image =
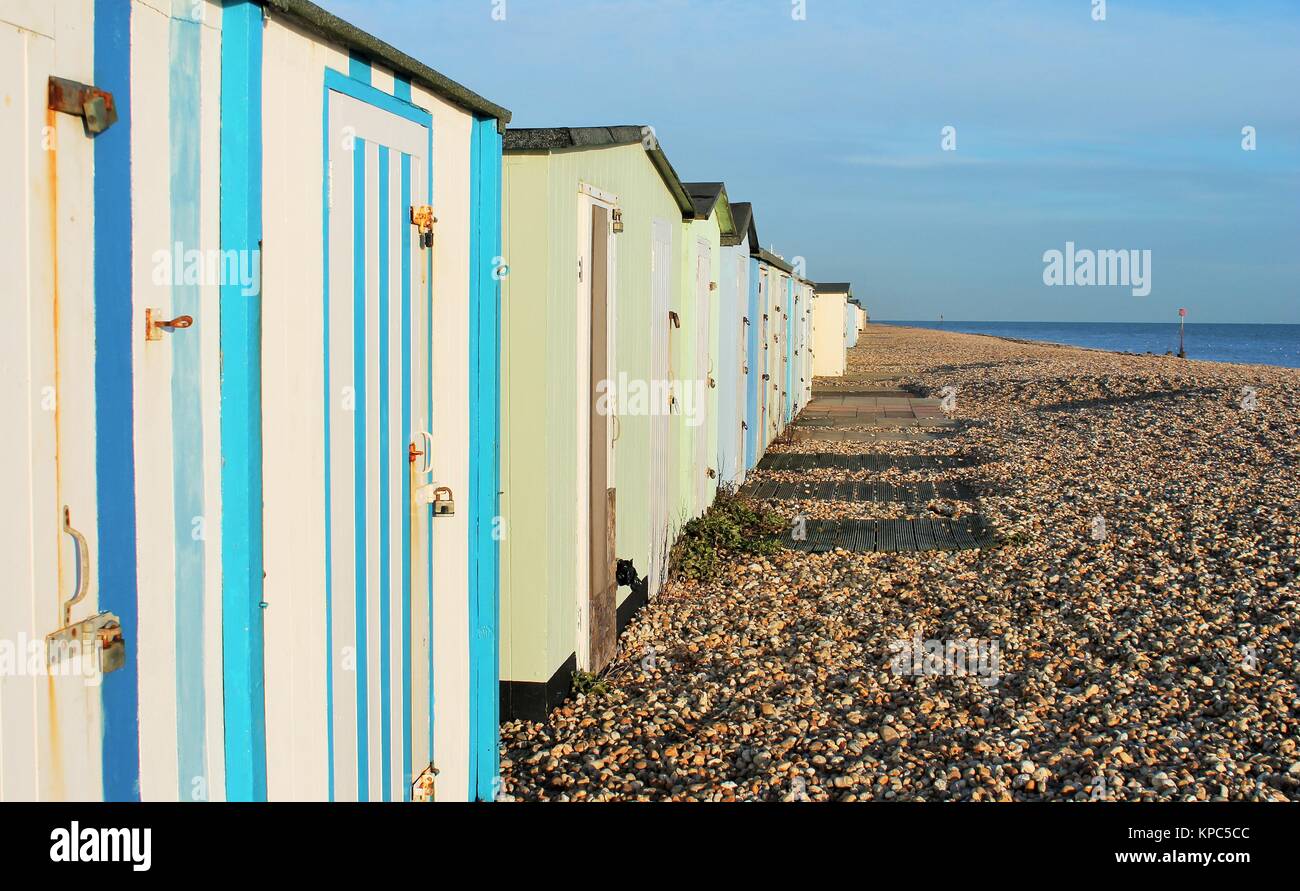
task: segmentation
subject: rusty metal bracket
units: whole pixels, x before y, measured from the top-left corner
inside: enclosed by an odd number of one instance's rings
[[[163,314],[160,310],[152,308],[146,308],[145,334],[147,341],[158,341],[162,339],[163,329],[172,330],[192,328],[194,322],[193,317],[185,314],[169,320],[162,318]]]
[[[118,121],[118,114],[112,93],[86,84],[51,76],[48,82],[48,107],[52,110],[83,118],[87,134],[94,136],[105,131]]]

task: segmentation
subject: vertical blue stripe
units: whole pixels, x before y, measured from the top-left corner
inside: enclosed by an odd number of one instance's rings
[[[470,799],[492,799],[498,768],[499,700],[499,582],[498,543],[492,534],[499,511],[500,353],[500,287],[494,273],[494,260],[501,252],[501,193],[502,141],[495,118],[477,118],[472,130],[471,155],[470,384],[470,513],[469,522],[470,624]]]
[[[172,283],[171,315],[192,315],[197,329],[172,335],[166,341],[172,357],[171,392],[175,562],[174,573],[177,720],[178,796],[181,801],[191,800],[196,787],[207,789],[204,657],[205,536],[196,535],[196,524],[204,522],[204,455],[202,401],[202,334],[204,322],[199,286],[185,277]],[[169,32],[169,110],[171,249],[182,252],[180,268],[189,269],[187,252],[201,250],[201,63],[201,24],[188,16],[171,18]],[[239,285],[239,269],[249,262],[245,254],[231,276],[227,270],[226,285]]]
[[[354,180],[354,262],[353,367],[354,409],[354,512],[355,537],[354,560],[356,651],[356,691],[358,800],[369,801],[368,666],[367,591],[368,535],[366,512],[367,497],[366,380],[366,277],[367,265],[365,157],[367,143],[358,137],[353,148]]]
[[[395,75],[394,96],[399,99],[408,102],[412,102],[412,85],[410,79],[402,75]]]
[[[100,608],[118,615],[126,641],[138,642],[138,616],[133,380],[132,272],[131,83],[130,57],[132,5],[115,0],[94,0],[94,77],[96,85],[114,94],[119,123],[94,139],[94,310],[95,456],[98,542],[98,594]],[[123,669],[104,676],[101,689],[103,713],[103,796],[110,801],[140,800],[138,664],[130,650]]]
[[[378,210],[379,218],[378,247],[379,303],[379,492],[380,533],[379,552],[380,580],[380,684],[382,801],[391,801],[391,627],[390,488],[392,471],[390,423],[390,344],[389,325],[391,316],[390,293],[390,164],[389,149],[381,144],[378,149]]]
[[[222,511],[222,622],[226,792],[229,801],[266,799],[265,715],[264,710],[261,391],[261,293],[249,297],[237,283],[220,288]],[[262,231],[262,76],[263,24],[260,4],[248,0],[227,2],[222,18],[221,167],[221,249],[260,255]]]
[[[330,306],[331,298],[330,275],[330,229],[331,221],[330,192],[332,153],[329,109],[330,91],[327,86],[323,92],[323,129],[322,152],[326,172],[322,179],[322,205],[324,209],[322,226],[323,288],[322,308],[323,328],[322,354],[324,358],[322,403],[323,411],[324,521],[325,603],[326,717],[328,769],[327,794],[329,802],[335,800],[334,681],[333,676],[334,645],[333,624],[332,525],[332,500],[331,481],[333,473],[331,442],[331,414],[333,403],[331,392]]]
[[[411,472],[408,464],[403,478],[402,545],[402,666],[403,690],[402,713],[402,775],[404,779],[403,800],[410,801],[412,782],[412,666],[411,639],[412,549],[411,526]],[[412,341],[411,284],[411,232],[406,226],[406,214],[411,205],[411,156],[403,153],[401,157],[401,206],[395,209],[397,237],[401,239],[401,245],[402,383],[402,428],[404,436],[411,437],[412,377],[413,356],[410,348]],[[409,82],[406,91],[409,99]]]

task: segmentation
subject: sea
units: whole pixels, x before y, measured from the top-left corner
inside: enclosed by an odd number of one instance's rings
[[[1179,325],[1175,323],[1018,322],[942,321],[888,321],[879,323],[1055,343],[1130,353],[1176,354],[1179,348]],[[1188,323],[1184,333],[1186,355],[1190,359],[1235,363],[1260,364],[1300,368],[1300,324],[1232,324]]]

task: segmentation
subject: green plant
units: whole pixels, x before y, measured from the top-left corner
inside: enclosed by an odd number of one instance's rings
[[[999,534],[995,542],[995,547],[999,548],[1024,545],[1033,541],[1033,537],[1027,531],[1017,530],[1012,532]]]
[[[578,694],[595,697],[603,696],[609,693],[611,689],[607,682],[606,678],[599,673],[583,671],[574,671],[571,676],[571,686],[573,694]]]
[[[771,554],[780,549],[778,537],[787,529],[788,523],[782,515],[765,509],[730,492],[720,491],[712,507],[702,516],[688,522],[673,547],[670,560],[673,576],[696,580],[707,580],[717,573],[725,556],[732,554]]]

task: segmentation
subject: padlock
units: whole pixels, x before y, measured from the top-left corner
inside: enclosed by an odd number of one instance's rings
[[[453,516],[455,512],[454,498],[451,489],[445,486],[440,486],[434,490],[431,503],[433,517]]]

